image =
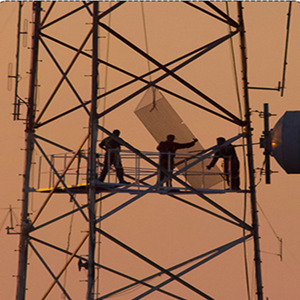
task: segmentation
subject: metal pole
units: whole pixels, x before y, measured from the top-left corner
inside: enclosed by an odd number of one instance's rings
[[[23,2],[19,2],[19,9],[18,24],[17,43],[16,63],[15,80],[15,93],[14,110],[13,117],[14,115],[14,120],[19,120],[20,116],[20,106],[18,94],[19,78],[19,65],[20,59],[19,61],[20,54],[20,50],[21,30],[21,22],[22,8],[24,4]]]
[[[261,271],[260,244],[259,242],[258,217],[256,197],[256,192],[254,172],[253,148],[252,143],[252,132],[250,115],[249,96],[248,86],[247,63],[246,46],[245,35],[245,31],[243,19],[243,11],[242,2],[237,2],[240,28],[240,38],[241,48],[243,80],[244,96],[245,112],[246,124],[245,128],[246,130],[247,150],[247,154],[249,173],[250,189],[251,197],[252,219],[252,232],[254,240],[254,257],[256,274],[257,300],[263,300],[262,272]]]
[[[269,116],[269,108],[268,103],[265,103],[264,106],[264,129],[265,149],[264,153],[265,157],[265,182],[266,184],[270,184],[271,183],[271,179],[270,160],[270,143]]]
[[[94,300],[95,265],[94,261],[95,257],[95,217],[95,205],[96,191],[95,187],[93,183],[96,179],[96,155],[97,133],[98,129],[97,106],[98,78],[98,1],[93,2],[93,3],[93,36],[92,41],[93,45],[92,62],[92,99],[90,115],[89,128],[89,139],[88,168],[88,172],[87,177],[89,185],[88,201],[89,207],[89,243],[88,266],[88,283],[87,300]]]
[[[28,218],[29,194],[30,173],[32,162],[32,156],[34,145],[34,135],[35,113],[36,84],[37,74],[38,48],[40,19],[41,1],[33,2],[33,12],[35,13],[34,30],[32,41],[32,51],[30,77],[29,90],[28,105],[26,123],[26,158],[23,185],[23,192],[21,218],[21,229],[19,247],[19,256],[16,300],[25,300],[26,284],[28,249],[28,241],[31,224]]]

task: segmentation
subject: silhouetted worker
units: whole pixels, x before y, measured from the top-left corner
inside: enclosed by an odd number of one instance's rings
[[[209,170],[215,165],[219,158],[223,158],[224,160],[224,171],[226,175],[226,180],[229,186],[232,190],[240,190],[239,163],[238,156],[237,158],[236,152],[233,145],[229,144],[215,153],[213,158],[211,162],[207,167],[208,171]],[[219,146],[223,145],[226,141],[224,137],[220,137],[218,138],[217,139],[217,145]]]
[[[120,135],[120,131],[117,129],[113,131],[113,136],[107,138],[103,139],[99,146],[106,151],[105,156],[103,168],[99,178],[97,179],[102,182],[103,182],[111,165],[114,165],[116,169],[116,174],[118,179],[120,183],[124,183],[126,184],[130,183],[126,181],[124,179],[124,172],[123,167],[121,162],[120,151],[120,143],[113,137],[117,137]]]
[[[189,143],[178,143],[174,142],[175,136],[171,134],[167,136],[167,140],[165,141],[160,142],[158,146],[157,145],[157,149],[160,153],[160,158],[159,162],[160,166],[171,172],[173,171],[174,167],[174,162],[175,154],[178,149],[189,148],[195,145],[195,144],[198,140],[197,139],[193,139],[193,141]],[[164,172],[160,171],[159,176],[159,181],[161,181],[165,178],[166,174]],[[171,186],[171,178],[166,184],[167,186]]]

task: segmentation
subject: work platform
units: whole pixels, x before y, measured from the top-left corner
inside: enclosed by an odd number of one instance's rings
[[[130,184],[106,183],[101,182],[96,180],[93,183],[96,189],[96,193],[119,193],[134,194],[151,193],[173,195],[188,195],[195,194],[195,191],[204,194],[214,194],[237,193],[249,193],[249,190],[241,190],[219,189],[196,189],[192,190],[182,187],[177,187],[153,186],[137,184],[134,183]],[[36,189],[35,192],[46,193],[52,192],[57,193],[86,194],[88,191],[88,184],[80,184],[76,185],[72,185],[65,187],[59,187],[54,189],[52,188]]]
[[[228,189],[226,177],[231,177],[231,173],[224,173],[216,166],[209,170],[206,167],[211,161],[213,154],[204,154],[192,151],[187,153],[181,153],[180,150],[176,153],[174,170],[170,168],[171,153],[164,153],[169,156],[169,165],[167,171],[176,176],[179,179],[172,178],[172,186],[165,186],[167,183],[158,182],[160,178],[159,160],[161,153],[155,152],[142,152],[142,154],[151,160],[151,163],[142,159],[138,155],[127,150],[124,150],[119,153],[123,163],[121,167],[124,171],[124,178],[130,184],[120,184],[117,177],[116,166],[110,166],[110,160],[111,154],[108,150],[108,172],[104,182],[97,180],[91,182],[95,188],[97,193],[111,193],[144,194],[148,193],[180,195],[197,194],[197,193],[208,194],[243,193],[250,191],[244,190],[234,190]],[[87,157],[85,153],[81,153],[74,161],[74,166],[71,168],[67,168],[67,161],[72,157],[68,155],[53,155],[47,159],[52,162],[50,168],[40,160],[39,167],[38,184],[31,191],[42,193],[55,193],[84,194],[88,193],[87,172]],[[97,160],[97,171],[98,177],[103,168],[104,154],[99,154]],[[59,181],[58,176],[61,178]]]

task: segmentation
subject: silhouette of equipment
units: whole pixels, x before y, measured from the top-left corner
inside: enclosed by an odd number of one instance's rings
[[[80,258],[78,262],[78,268],[80,272],[82,268],[88,269],[88,262],[83,262]]]

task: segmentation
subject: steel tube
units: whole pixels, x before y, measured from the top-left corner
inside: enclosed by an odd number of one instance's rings
[[[94,300],[95,267],[95,262],[94,264],[95,256],[95,211],[96,189],[92,183],[96,180],[97,176],[96,171],[96,156],[97,134],[98,129],[97,106],[98,80],[98,16],[99,4],[96,0],[93,4],[93,27],[92,42],[93,46],[92,55],[92,98],[90,115],[89,124],[89,142],[88,165],[88,172],[87,177],[89,184],[88,202],[89,206],[89,243],[88,266],[88,281],[87,300]]]
[[[26,130],[26,156],[24,177],[23,184],[23,192],[21,216],[21,230],[19,246],[19,261],[18,266],[17,289],[16,300],[25,300],[26,288],[27,262],[28,258],[28,241],[31,224],[28,218],[29,195],[30,191],[30,177],[34,144],[34,135],[35,113],[36,87],[38,58],[38,47],[41,3],[37,1],[33,3],[33,11],[35,15],[33,36],[32,43],[30,79],[29,88],[29,94],[27,107]]]
[[[252,137],[251,118],[251,111],[249,101],[248,77],[247,70],[247,57],[246,50],[245,31],[243,17],[243,10],[242,3],[238,1],[238,9],[240,28],[240,34],[241,52],[242,64],[244,96],[245,114],[246,121],[247,125],[245,126],[246,130],[247,150],[247,154],[250,186],[252,215],[252,221],[254,244],[254,258],[255,264],[256,278],[257,300],[263,300],[263,295],[262,276],[261,267],[260,248],[258,224],[258,217],[256,195],[255,175],[253,153]]]

